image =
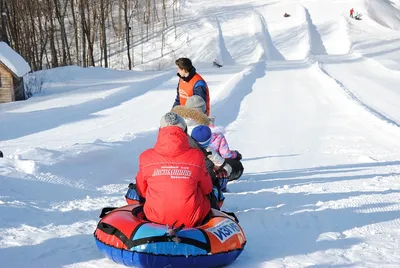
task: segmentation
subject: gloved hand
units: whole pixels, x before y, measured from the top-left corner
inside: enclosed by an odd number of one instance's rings
[[[232,172],[232,168],[228,163],[224,162],[224,164],[220,167],[222,168],[226,171],[228,178]]]
[[[242,159],[242,155],[236,150],[235,151],[237,154],[237,158],[235,159],[240,160]]]
[[[218,179],[220,179],[229,177],[229,176],[226,171],[226,170],[222,168],[219,168],[215,170],[215,174]]]
[[[137,190],[137,188],[136,184],[132,183],[131,182],[128,186],[129,189],[132,189]]]
[[[207,152],[212,153],[207,156],[215,165],[215,166],[220,167],[224,165],[225,159],[219,155],[216,151],[209,148],[207,148]]]
[[[133,204],[134,201],[136,201],[141,204],[144,204],[145,200],[144,198],[140,196],[137,190],[137,185],[133,183],[130,183],[128,187],[129,188],[125,196],[125,197],[127,200],[128,204]]]

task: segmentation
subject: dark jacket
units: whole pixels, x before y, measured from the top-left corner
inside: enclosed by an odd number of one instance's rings
[[[211,207],[218,210],[220,209],[218,205],[218,200],[221,199],[221,195],[219,179],[217,177],[215,171],[215,166],[213,162],[207,157],[210,153],[205,150],[205,149],[200,147],[196,141],[194,140],[189,136],[188,137],[190,146],[193,148],[199,149],[203,154],[205,158],[205,162],[207,171],[210,176],[213,186],[217,188],[219,197],[216,197],[212,192],[208,197],[211,203]]]

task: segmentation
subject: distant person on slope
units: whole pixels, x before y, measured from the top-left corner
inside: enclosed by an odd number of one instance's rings
[[[361,15],[363,14],[356,12],[356,15],[354,17],[355,20],[361,20]]]
[[[204,156],[202,152],[190,146],[187,134],[185,133],[186,127],[185,120],[175,113],[169,112],[161,118],[159,131],[157,141],[154,147],[143,152],[139,158],[139,169],[136,179],[136,183],[138,192],[141,197],[145,198],[144,207],[144,211],[146,216],[150,221],[161,224],[174,225],[178,226],[184,224],[185,227],[191,227],[200,225],[207,216],[211,208],[209,196],[212,192],[212,183],[209,175],[206,169]]]
[[[354,16],[354,9],[353,7],[350,11],[350,17],[353,18]]]
[[[205,101],[206,105],[206,114],[210,116],[210,103],[209,90],[207,85],[204,79],[197,73],[195,68],[192,64],[191,60],[187,58],[180,58],[175,61],[177,68],[178,74],[176,75],[180,77],[177,89],[177,95],[173,107],[180,105],[185,105],[188,98],[194,95],[198,95]]]

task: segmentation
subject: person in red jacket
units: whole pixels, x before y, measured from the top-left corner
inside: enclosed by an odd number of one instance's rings
[[[191,148],[186,131],[186,125],[184,119],[173,112],[169,112],[162,117],[159,131],[157,141],[154,148],[146,150],[140,155],[139,162],[139,170],[136,179],[137,188],[139,195],[145,198],[144,208],[144,212],[148,220],[157,223],[171,226],[184,224],[185,227],[191,227],[200,225],[209,213],[211,208],[208,196],[212,191],[212,181],[206,169],[204,155],[199,149]]]
[[[353,7],[350,11],[350,17],[353,18],[354,10],[354,9]]]

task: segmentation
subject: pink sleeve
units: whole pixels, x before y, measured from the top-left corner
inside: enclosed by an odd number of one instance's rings
[[[236,151],[233,151],[229,149],[229,146],[226,140],[226,139],[222,133],[218,134],[220,135],[221,140],[218,151],[221,156],[225,158],[230,158],[235,159],[237,158],[237,154]]]

